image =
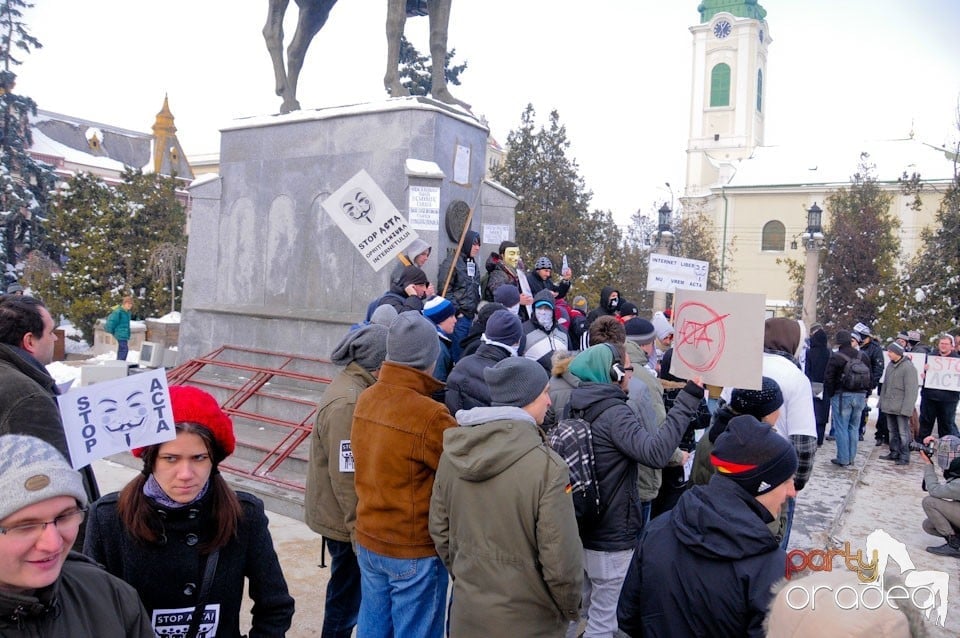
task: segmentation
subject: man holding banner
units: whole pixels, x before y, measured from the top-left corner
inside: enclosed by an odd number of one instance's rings
[[[960,358],[960,354],[956,353],[954,347],[954,338],[948,334],[942,334],[938,340],[936,356],[929,358],[925,370],[924,386],[921,392],[921,397],[919,413],[919,428],[918,441],[921,441],[932,434],[933,426],[936,421],[940,438],[947,435],[960,436],[955,423],[955,414],[960,396],[960,392],[943,388],[937,383],[939,375],[934,375],[940,367],[946,368],[943,362],[936,361],[936,357],[951,358]]]

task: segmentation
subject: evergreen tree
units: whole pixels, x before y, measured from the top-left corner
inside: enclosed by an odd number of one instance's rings
[[[408,90],[411,95],[430,96],[432,89],[432,62],[430,57],[421,54],[405,37],[401,34],[399,58],[399,73],[402,85]],[[460,86],[460,74],[467,69],[467,61],[455,66],[450,66],[456,53],[455,47],[446,53],[444,63],[444,75],[448,83]]]
[[[176,182],[174,178],[144,174],[139,170],[127,169],[122,176],[123,183],[116,187],[109,186],[95,176],[81,173],[71,178],[55,206],[57,213],[51,226],[51,239],[62,252],[62,270],[37,290],[49,304],[52,314],[69,316],[88,342],[92,342],[93,328],[97,320],[103,317],[127,294],[137,298],[137,316],[158,316],[164,314],[171,303],[168,285],[171,275],[168,271],[158,276],[151,267],[151,254],[165,243],[182,247],[186,244],[183,232],[185,217],[183,208],[176,198]],[[182,281],[182,271],[176,277]]]
[[[520,126],[508,134],[506,161],[494,170],[494,177],[520,198],[516,211],[516,240],[528,265],[542,255],[547,255],[559,270],[563,255],[567,255],[570,266],[574,273],[577,294],[584,294],[591,304],[595,304],[601,287],[608,284],[620,286],[617,276],[623,269],[622,235],[609,211],[589,210],[592,194],[586,187],[575,160],[566,156],[570,145],[565,126],[561,124],[557,111],[551,112],[548,126],[536,128],[534,107],[529,103],[521,116]]]
[[[903,295],[898,304],[900,325],[921,330],[926,336],[949,331],[955,333],[960,324],[960,165],[960,143],[954,154],[954,176],[939,205],[933,227],[924,228],[921,232],[921,246],[917,254],[906,267],[900,286]],[[908,185],[912,184],[916,195],[920,198],[919,174],[907,179]]]
[[[832,329],[851,328],[857,322],[868,323],[879,334],[894,334],[898,326],[896,305],[888,303],[887,291],[896,289],[898,276],[896,269],[900,246],[896,233],[900,221],[890,213],[892,197],[881,190],[874,176],[874,168],[865,152],[850,186],[838,189],[827,197],[826,208],[830,215],[829,226],[824,232],[826,244],[821,266],[817,315],[825,325]]]
[[[28,97],[15,94],[16,75],[11,68],[22,63],[18,52],[27,53],[42,46],[38,40],[29,34],[22,19],[22,10],[34,6],[24,0],[0,0],[0,108],[2,119],[0,123],[0,253],[8,279],[16,277],[18,264],[29,251],[44,244],[44,222],[46,217],[49,194],[55,186],[55,177],[50,166],[33,159],[26,151],[32,144],[30,117],[36,114],[37,107],[34,101]]]

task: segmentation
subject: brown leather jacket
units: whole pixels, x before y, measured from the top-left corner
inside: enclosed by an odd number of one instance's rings
[[[358,499],[355,532],[356,541],[366,549],[388,557],[405,559],[422,558],[437,555],[428,527],[429,508],[435,473],[443,447],[443,431],[457,424],[445,406],[429,397],[444,385],[424,372],[388,361],[383,364],[378,380],[360,395],[355,409],[351,439],[355,465],[355,487]]]

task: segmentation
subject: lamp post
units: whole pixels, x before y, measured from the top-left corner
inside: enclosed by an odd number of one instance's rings
[[[674,237],[671,225],[671,209],[665,201],[658,211],[658,229],[656,234],[652,238],[656,253],[662,255],[669,255],[673,243]],[[664,311],[666,306],[666,292],[658,290],[654,292],[653,303],[653,311],[656,312]]]
[[[807,211],[807,229],[801,236],[806,252],[803,294],[802,320],[808,328],[816,321],[820,253],[824,244],[824,237],[821,224],[822,218],[822,210],[815,202]]]

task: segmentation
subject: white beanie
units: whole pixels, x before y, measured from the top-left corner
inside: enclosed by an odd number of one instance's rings
[[[81,507],[86,506],[87,498],[80,473],[72,469],[62,454],[50,444],[36,437],[22,435],[9,434],[0,436],[0,521],[22,509],[48,499],[60,496],[69,496],[75,498]]]

